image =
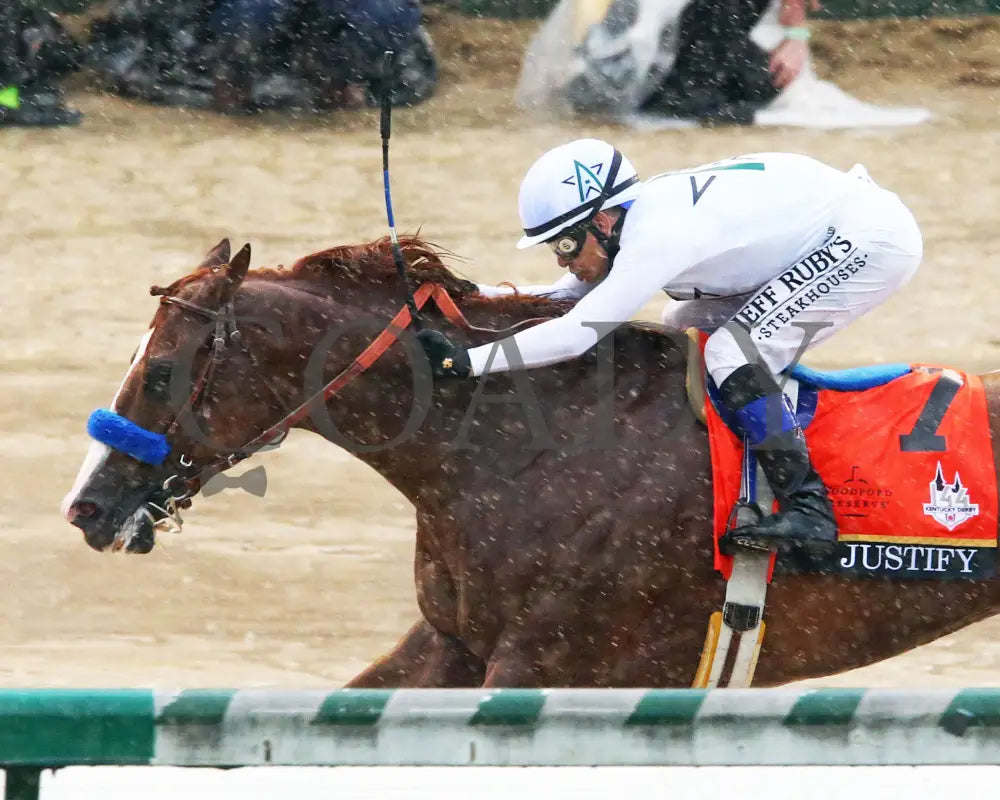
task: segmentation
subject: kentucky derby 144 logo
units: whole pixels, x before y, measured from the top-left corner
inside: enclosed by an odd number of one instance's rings
[[[951,531],[968,520],[979,515],[979,504],[970,503],[968,489],[962,485],[958,471],[950,483],[945,481],[941,463],[938,462],[935,478],[930,483],[930,501],[923,506],[924,514],[931,517]]]

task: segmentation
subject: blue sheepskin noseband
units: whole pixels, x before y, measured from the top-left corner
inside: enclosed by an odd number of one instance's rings
[[[95,440],[147,464],[159,465],[163,463],[170,451],[170,446],[164,435],[148,431],[127,419],[109,410],[99,409],[90,414],[87,424],[88,434]]]

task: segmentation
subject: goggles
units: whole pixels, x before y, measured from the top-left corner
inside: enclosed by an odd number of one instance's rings
[[[590,227],[589,221],[586,225],[569,228],[561,232],[555,237],[546,242],[557,257],[567,260],[571,260],[577,257],[582,250],[586,242]]]

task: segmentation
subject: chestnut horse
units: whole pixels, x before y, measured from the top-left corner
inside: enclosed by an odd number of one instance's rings
[[[348,448],[408,498],[416,515],[415,577],[421,617],[394,649],[351,681],[353,687],[686,687],[693,681],[709,615],[721,606],[726,584],[712,566],[712,486],[707,432],[689,407],[685,390],[686,353],[676,340],[643,326],[623,325],[583,358],[545,368],[470,381],[431,383],[426,363],[408,330],[364,371],[349,371],[347,385],[294,423]],[[166,438],[170,454],[157,466],[95,442],[62,509],[93,549],[150,550],[154,525],[188,502],[203,477],[254,450],[274,437],[274,427],[352,363],[403,306],[389,242],[385,239],[363,246],[338,247],[306,257],[289,268],[248,270],[249,245],[230,261],[229,242],[220,243],[197,270],[158,293],[162,303],[112,405],[115,414]],[[898,581],[798,575],[774,578],[768,594],[768,632],[756,676],[762,686],[835,673],[886,659],[998,612],[1000,581]],[[436,250],[414,237],[402,241],[412,284],[435,283],[447,290],[471,325],[497,328],[565,312],[566,306],[538,298],[485,298],[443,266]],[[424,320],[469,347],[497,339],[498,333],[454,326],[428,303]],[[996,458],[1000,377],[986,375],[985,382]],[[185,404],[194,423],[177,425]]]

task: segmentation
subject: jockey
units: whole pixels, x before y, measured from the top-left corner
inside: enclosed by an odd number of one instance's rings
[[[517,291],[579,300],[570,312],[501,341],[467,350],[456,347],[438,331],[425,330],[418,334],[436,377],[472,377],[514,369],[530,369],[580,356],[618,324],[625,322],[660,290],[681,302],[682,313],[664,317],[670,323],[698,308],[724,322],[707,338],[705,364],[722,400],[755,453],[779,503],[779,513],[730,532],[743,543],[762,548],[829,547],[836,539],[836,525],[826,489],[813,467],[803,433],[775,377],[792,364],[804,347],[813,347],[887,299],[912,277],[922,257],[922,236],[911,213],[895,194],[877,186],[859,164],[846,173],[803,155],[787,153],[753,154],[661,174],[640,182],[632,164],[608,142],[583,138],[548,151],[530,167],[520,187],[519,208],[524,235],[518,249],[545,242],[567,274],[550,286],[523,287]],[[485,295],[504,293],[498,287],[480,287]]]

